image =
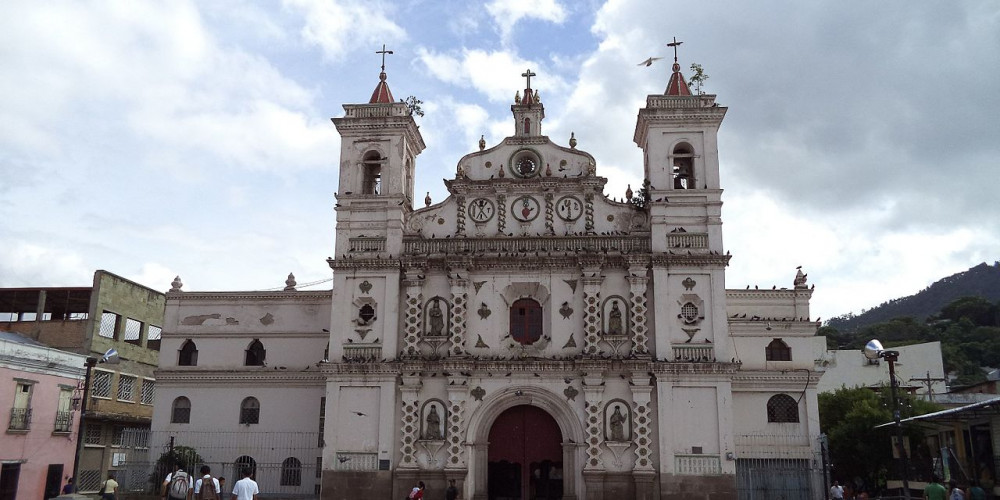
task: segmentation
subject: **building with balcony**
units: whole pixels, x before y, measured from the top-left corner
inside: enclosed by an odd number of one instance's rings
[[[18,334],[0,330],[0,421],[5,427],[0,439],[0,498],[50,498],[59,494],[61,487],[72,474],[75,453],[78,412],[74,405],[74,395],[79,400],[79,390],[83,381],[85,356],[51,348]]]
[[[154,373],[157,364],[163,320],[164,294],[103,270],[95,271],[92,287],[0,288],[0,328],[15,332],[49,347],[97,358],[112,348],[119,352],[122,363],[115,365],[98,364],[93,370],[86,418],[82,429],[83,442],[78,479],[79,492],[97,492],[101,481],[110,470],[121,470],[119,481],[125,489],[145,487],[147,477],[129,477],[124,468],[128,441],[144,441],[152,418],[155,382]]]
[[[613,498],[750,497],[823,498],[817,391],[826,346],[808,309],[812,290],[800,268],[781,289],[727,290],[724,281],[731,256],[724,246],[717,134],[727,110],[713,95],[692,95],[675,61],[665,93],[647,96],[632,139],[643,152],[644,179],[619,202],[603,191],[607,182],[593,156],[578,148],[574,135],[561,145],[542,133],[544,107],[529,69],[525,87],[514,94],[512,135],[489,147],[481,138],[478,150],[459,158],[444,201],[415,206],[416,159],[426,145],[408,107],[392,98],[384,69],[369,102],[344,105],[345,115],[332,119],[341,137],[336,243],[328,263],[333,270],[333,292],[298,292],[291,276],[284,292],[184,292],[179,279],[168,294],[154,428],[177,440],[190,440],[204,459],[228,467],[267,465],[266,494],[307,494],[310,487],[323,498],[399,498],[419,480],[427,483],[428,497],[441,496],[449,480],[456,480],[464,498]]]

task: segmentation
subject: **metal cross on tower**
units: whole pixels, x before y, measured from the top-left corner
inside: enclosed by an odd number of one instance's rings
[[[526,82],[526,89],[531,89],[530,84],[530,78],[533,76],[537,76],[535,72],[534,74],[529,68],[525,73],[522,73],[521,77],[526,77],[527,81]]]
[[[384,72],[385,70],[385,55],[388,54],[393,54],[393,50],[386,50],[386,46],[384,43],[381,51],[376,51],[376,54],[381,54],[382,56],[382,60],[381,71]]]
[[[678,60],[677,47],[683,43],[676,40],[676,37],[673,37],[673,42],[667,44],[668,47],[672,47],[674,50],[674,59],[675,63],[679,61]]]

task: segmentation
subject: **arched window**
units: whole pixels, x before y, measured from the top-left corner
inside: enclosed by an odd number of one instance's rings
[[[242,478],[242,474],[244,470],[249,470],[251,479],[256,477],[256,462],[252,457],[244,455],[236,459],[234,463],[234,470],[237,478]]]
[[[289,457],[282,462],[280,482],[280,486],[301,486],[301,462],[297,458]]]
[[[540,339],[542,335],[542,308],[538,302],[530,298],[518,299],[513,303],[510,309],[510,333],[513,339],[518,342],[525,345],[529,345]]]
[[[178,366],[197,366],[198,352],[196,345],[191,339],[187,339],[184,343],[179,351],[178,358]]]
[[[247,348],[245,359],[245,366],[264,366],[266,352],[263,345],[258,339],[254,339]]]
[[[370,151],[364,154],[362,162],[363,175],[362,194],[380,194],[381,190],[381,170],[384,160],[377,151]]]
[[[524,135],[530,135],[530,119],[528,118],[524,118],[523,122],[524,124],[523,128],[524,130]]]
[[[681,143],[674,148],[673,155],[673,163],[672,170],[674,182],[674,189],[695,189],[694,164],[694,157],[693,150],[690,145]]]
[[[239,423],[248,425],[251,424],[259,424],[260,408],[259,401],[253,397],[247,397],[242,401],[240,411]]]
[[[765,352],[767,361],[791,361],[791,350],[789,346],[780,339],[775,339],[767,345]]]
[[[768,422],[777,423],[795,423],[799,422],[798,405],[796,401],[791,397],[785,394],[777,394],[769,399],[767,403],[767,412]]]
[[[182,396],[177,398],[173,401],[171,415],[171,423],[182,423],[186,424],[190,422],[191,404],[188,398]]]

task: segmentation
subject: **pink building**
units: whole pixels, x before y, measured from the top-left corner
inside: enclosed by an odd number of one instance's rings
[[[14,333],[0,331],[0,424],[6,426],[0,438],[0,500],[51,498],[59,494],[61,487],[72,474],[77,440],[78,413],[74,411],[74,396],[79,400],[78,385],[84,377],[86,356],[53,349]]]

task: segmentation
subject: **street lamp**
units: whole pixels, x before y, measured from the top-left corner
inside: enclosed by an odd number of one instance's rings
[[[885,350],[880,342],[875,339],[873,339],[864,346],[863,352],[866,358],[873,360],[880,358],[885,359],[889,366],[890,388],[893,415],[896,431],[898,453],[901,458],[902,471],[903,495],[906,500],[910,500],[910,494],[909,485],[907,477],[908,465],[908,460],[905,448],[903,444],[903,434],[900,419],[900,413],[897,396],[897,388],[898,382],[895,375],[894,363],[898,360],[899,351]]]
[[[86,358],[86,368],[82,400],[80,402],[80,412],[77,436],[77,445],[74,459],[73,476],[73,484],[78,492],[80,487],[79,478],[79,465],[83,447],[84,429],[84,421],[87,411],[92,370],[98,363],[117,364],[121,363],[118,351],[111,347],[100,359],[93,357]]]

